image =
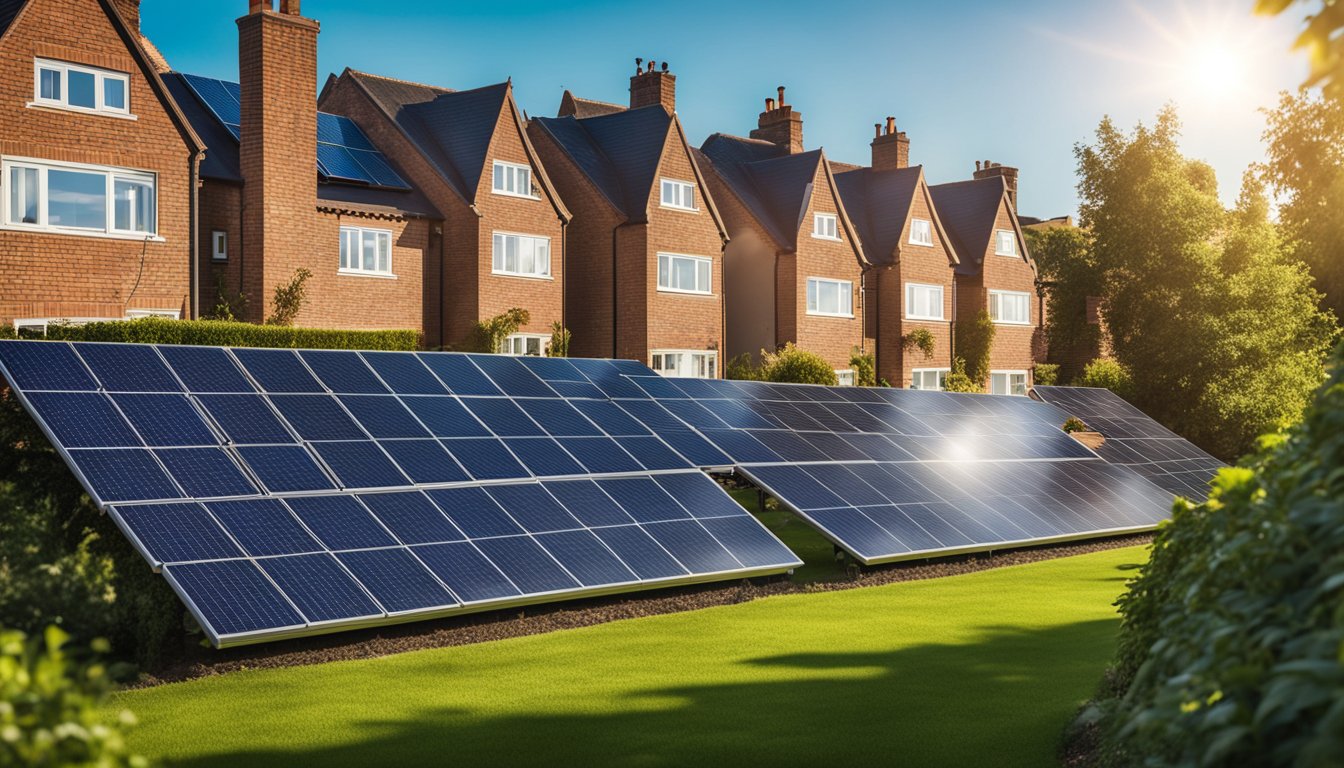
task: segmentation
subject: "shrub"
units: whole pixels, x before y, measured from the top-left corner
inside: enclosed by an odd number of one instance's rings
[[[562,325],[559,321],[552,322],[552,331],[550,343],[547,354],[551,357],[568,357],[570,344],[572,336],[570,331]]]
[[[1034,385],[1047,386],[1053,386],[1058,380],[1059,368],[1059,364],[1037,363],[1033,369],[1033,381]]]
[[[248,296],[243,292],[231,293],[226,286],[226,277],[224,271],[219,271],[216,276],[216,302],[214,307],[204,313],[203,319],[227,321],[239,321],[245,316],[248,303]]]
[[[851,352],[850,365],[855,374],[855,382],[858,386],[871,387],[876,386],[877,382],[874,355],[870,353],[865,354],[856,348]]]
[[[1127,400],[1132,400],[1135,391],[1134,382],[1128,369],[1117,361],[1104,358],[1099,358],[1087,364],[1082,374],[1074,380],[1073,386],[1104,388]]]
[[[935,338],[929,330],[924,328],[917,328],[902,336],[901,341],[903,351],[909,352],[916,349],[920,350],[926,359],[932,358],[935,352],[936,346]]]
[[[959,357],[953,361],[952,368],[945,380],[944,390],[949,392],[978,393],[983,393],[983,384],[972,378],[966,371],[966,361]]]
[[[977,391],[982,391],[985,381],[989,378],[990,364],[990,354],[995,336],[996,328],[988,312],[982,309],[973,321],[958,321],[955,325],[955,349],[959,357],[963,358],[967,375],[976,383]]]
[[[760,372],[750,353],[742,353],[729,359],[725,369],[725,375],[727,379],[752,381],[760,379]]]
[[[774,353],[762,352],[762,363],[760,367],[760,380],[781,383],[792,383],[815,384],[834,386],[839,384],[834,368],[819,355],[796,347],[791,343],[787,343]]]
[[[494,354],[502,352],[506,338],[518,332],[519,329],[530,322],[530,314],[527,310],[515,307],[489,319],[480,321],[475,325],[469,347],[466,351]]]
[[[1081,420],[1076,417],[1070,417],[1062,424],[1062,430],[1067,433],[1071,433],[1088,431],[1086,424]]]
[[[122,710],[115,725],[107,724],[99,707],[111,686],[109,669],[97,661],[66,650],[68,635],[57,627],[48,627],[41,643],[15,630],[0,630],[0,765],[95,765],[105,768],[148,765],[148,761],[129,752],[121,731],[136,724],[132,713]],[[95,653],[106,653],[106,641],[96,641],[91,645]]]
[[[412,330],[365,331],[299,328],[294,327],[208,320],[189,321],[150,317],[135,320],[91,323],[83,325],[53,325],[48,328],[48,338],[64,340],[251,347],[334,349],[413,350],[420,346],[420,332]]]
[[[266,320],[267,325],[291,326],[307,300],[306,291],[307,282],[312,276],[311,271],[306,268],[298,268],[288,283],[276,286],[272,301],[272,313]]]
[[[1086,719],[1100,722],[1104,753],[1127,765],[1319,766],[1344,764],[1344,535],[1344,350],[1336,350],[1333,376],[1319,391],[1302,424],[1285,435],[1261,438],[1262,452],[1239,467],[1222,470],[1209,500],[1200,506],[1178,499],[1172,521],[1159,530],[1150,559],[1119,602],[1123,624],[1114,672],[1115,696],[1087,711]]]

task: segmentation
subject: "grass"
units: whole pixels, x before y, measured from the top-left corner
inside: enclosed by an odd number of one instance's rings
[[[746,603],[480,644],[306,667],[240,672],[121,694],[113,705],[132,708],[143,724],[131,733],[131,747],[179,766],[474,764],[602,766],[858,764],[1039,766],[1053,764],[1061,731],[1095,687],[1112,652],[1119,621],[1111,603],[1124,587],[1123,565],[1143,560],[1145,549],[1132,547],[939,579],[868,588],[773,597]]]
[[[792,581],[805,583],[841,579],[847,576],[845,563],[837,559],[835,546],[822,536],[816,529],[789,512],[772,503],[769,508],[762,509],[761,500],[757,490],[750,488],[729,490],[729,495],[750,512],[759,520],[805,563],[791,576]]]

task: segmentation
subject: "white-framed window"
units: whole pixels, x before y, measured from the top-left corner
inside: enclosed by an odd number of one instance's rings
[[[661,193],[660,200],[663,207],[672,208],[689,211],[694,211],[698,210],[696,203],[695,186],[692,182],[669,179],[662,179],[660,185]]]
[[[835,372],[837,379],[838,386],[855,386],[856,382],[856,376],[855,371],[846,369],[847,370],[836,370]]]
[[[504,339],[502,354],[514,356],[546,356],[549,350],[550,336],[541,334],[516,333],[508,336]]]
[[[341,226],[340,231],[340,261],[339,272],[348,274],[365,275],[392,276],[391,251],[392,232],[388,230],[348,226]]]
[[[545,237],[503,232],[494,232],[493,236],[492,271],[496,274],[537,278],[549,278],[551,274],[550,266],[550,239]]]
[[[905,310],[906,319],[923,320],[944,320],[944,286],[914,283],[906,283],[905,290],[906,305]]]
[[[1017,256],[1017,245],[1016,236],[1014,232],[1010,230],[996,230],[995,237],[995,254],[1002,256]]]
[[[87,66],[39,58],[35,60],[34,96],[32,104],[80,111],[129,116],[129,74]]]
[[[997,290],[990,290],[988,294],[989,312],[992,322],[1006,324],[1027,325],[1031,324],[1030,309],[1030,294],[1026,292],[1020,292]]]
[[[807,282],[807,314],[840,317],[853,317],[853,285],[851,281],[814,277],[808,277]]]
[[[148,317],[153,317],[169,319],[180,319],[180,310],[164,309],[133,309],[126,312],[126,319],[136,319]]]
[[[108,234],[135,237],[153,236],[157,230],[156,177],[153,173],[107,167],[20,158],[6,158],[0,166],[4,196],[4,222],[8,227],[87,234]]]
[[[1018,371],[1006,370],[1000,370],[990,372],[990,393],[996,395],[1008,395],[1025,396],[1027,392],[1027,372],[1023,370]]]
[[[816,213],[814,216],[814,228],[812,234],[813,238],[832,240],[839,240],[838,225],[838,218],[836,214],[822,213]]]
[[[651,368],[661,375],[668,377],[701,378],[717,378],[717,352],[700,350],[656,350],[651,353]]]
[[[933,244],[931,221],[916,218],[911,220],[910,233],[910,243],[919,245],[932,246]]]
[[[945,389],[945,383],[950,370],[946,368],[932,369],[913,369],[912,376],[911,389],[939,391]]]
[[[493,164],[493,172],[492,189],[494,193],[511,196],[535,199],[540,197],[532,183],[532,171],[530,167],[525,165],[496,160]]]
[[[211,247],[212,259],[215,261],[227,261],[228,257],[228,239],[227,232],[223,230],[213,230],[211,236]]]
[[[663,291],[708,295],[712,294],[712,259],[705,257],[666,253],[658,253],[658,290]]]

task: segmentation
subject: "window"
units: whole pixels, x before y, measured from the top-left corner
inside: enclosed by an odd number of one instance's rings
[[[156,231],[156,183],[154,174],[130,170],[22,159],[6,159],[3,164],[2,174],[5,198],[5,223],[9,226],[45,230],[138,236],[153,235]]]
[[[538,334],[524,334],[520,333],[511,335],[505,338],[502,353],[506,355],[519,356],[544,356],[549,352],[550,336]]]
[[[665,351],[654,351],[651,356],[651,368],[661,375],[669,377],[702,378],[717,378],[717,351]]]
[[[33,104],[84,111],[129,115],[128,96],[129,74],[44,59],[37,59],[35,63],[35,87]]]
[[[661,206],[690,211],[697,211],[694,184],[682,181],[663,179],[661,183]]]
[[[989,290],[989,313],[992,321],[996,323],[1027,325],[1031,324],[1030,313],[1030,294],[1025,292],[1017,292]]]
[[[1027,371],[991,371],[990,378],[990,393],[996,395],[1010,395],[1025,396],[1027,392]]]
[[[911,219],[911,228],[910,243],[921,245],[932,246],[933,242],[931,224],[930,220],[918,219]]]
[[[995,254],[1003,256],[1016,256],[1017,252],[1016,245],[1016,237],[1014,232],[1010,230],[997,230],[996,235]]]
[[[549,238],[508,233],[494,232],[493,240],[492,271],[497,274],[526,277],[543,278],[550,278]]]
[[[531,170],[529,166],[499,161],[494,161],[493,166],[493,179],[492,188],[495,193],[512,196],[536,199],[540,196],[532,185]]]
[[[950,373],[950,369],[913,369],[910,389],[940,391],[945,388],[946,377]]]
[[[807,313],[813,315],[821,315],[841,317],[853,317],[852,304],[853,295],[852,282],[822,278],[808,277],[807,282]]]
[[[340,230],[341,243],[340,252],[340,272],[350,274],[391,276],[391,231],[387,230],[343,226]]]
[[[836,370],[835,372],[839,386],[855,386],[855,372],[852,370]]]
[[[943,286],[912,283],[906,283],[906,304],[905,315],[906,319],[927,320],[940,320],[944,319],[943,306]]]
[[[227,238],[227,232],[222,230],[214,230],[211,235],[212,251],[212,259],[216,261],[225,261],[228,259]]]
[[[818,213],[814,215],[814,227],[812,235],[814,238],[834,240],[839,240],[838,229],[838,220],[837,215],[833,214]]]
[[[702,294],[710,294],[712,290],[711,279],[712,259],[704,257],[659,253],[658,258],[658,289],[662,291]]]

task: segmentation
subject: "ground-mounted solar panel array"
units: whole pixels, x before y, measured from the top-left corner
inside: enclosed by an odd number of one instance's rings
[[[1100,433],[1105,440],[1096,450],[1097,454],[1110,463],[1130,468],[1168,492],[1197,501],[1206,500],[1213,475],[1226,464],[1165,427],[1108,389],[1080,387],[1038,386],[1033,389],[1034,396],[1083,421],[1090,430]]]
[[[705,473],[738,471],[861,562],[869,564],[1115,534],[1150,529],[1169,512],[1170,496],[1125,466],[1108,463],[1060,431],[1067,413],[1029,399],[876,388],[847,388],[664,378],[637,362],[438,353],[265,349],[21,341],[0,341],[0,369],[93,498],[173,587],[217,646],[573,597],[786,572],[802,562]]]

